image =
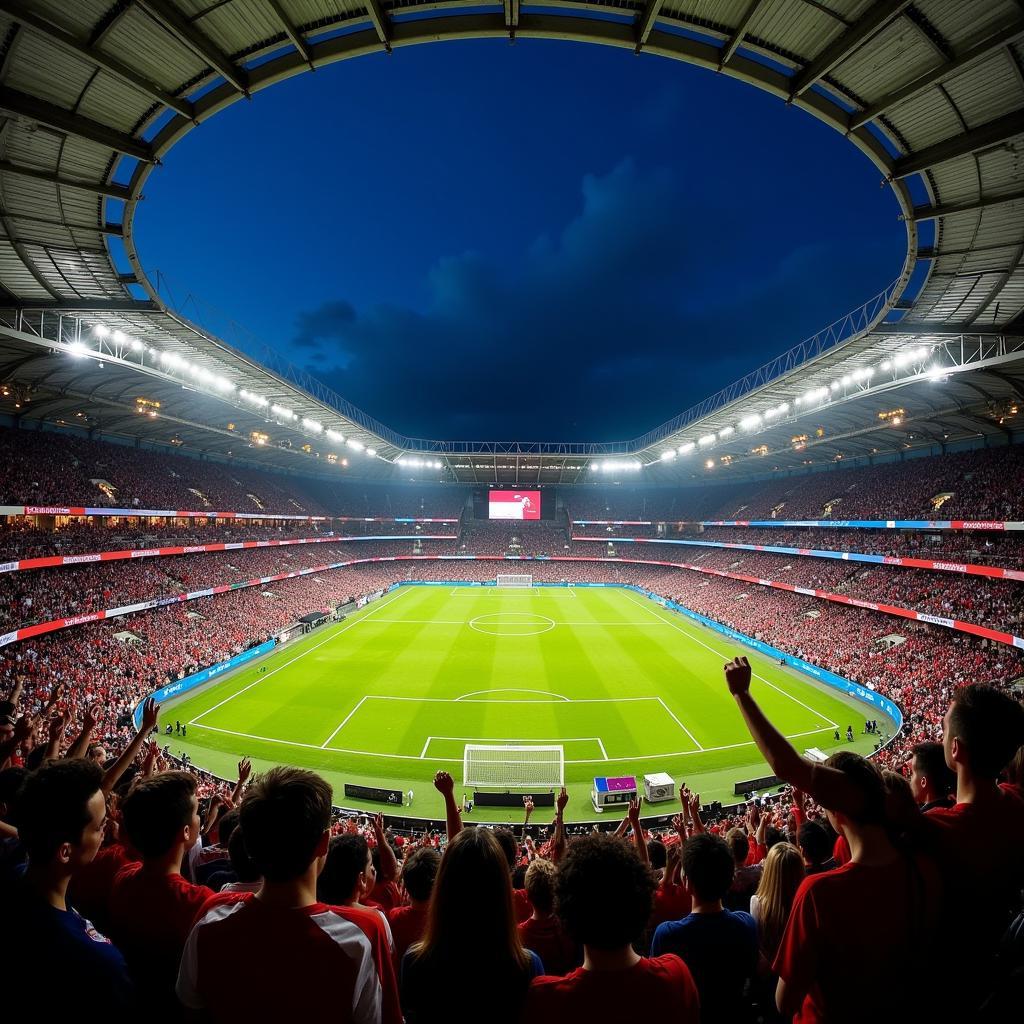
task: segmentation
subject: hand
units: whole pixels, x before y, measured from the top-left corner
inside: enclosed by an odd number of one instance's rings
[[[238,764],[238,783],[240,786],[245,784],[251,774],[252,768],[251,761],[247,758],[243,758]]]
[[[681,861],[681,855],[682,843],[673,843],[666,848],[666,863],[664,875],[666,879],[671,877]]]
[[[146,701],[143,709],[142,724],[140,730],[144,735],[149,735],[157,725],[160,707],[151,696]]]
[[[747,656],[739,656],[724,665],[724,672],[730,693],[734,696],[742,695],[749,691],[752,672]]]
[[[525,813],[527,820],[530,817],[534,810],[535,806],[532,797],[527,796],[524,801]]]
[[[747,810],[747,823],[748,829],[752,834],[756,833],[761,817],[761,807],[755,803],[750,805]]]
[[[377,813],[371,817],[371,825],[376,835],[382,837],[384,833],[384,817],[383,813]]]
[[[689,793],[689,811],[692,819],[698,819],[701,803],[699,794]]]
[[[159,744],[155,741],[150,741],[144,748],[146,758],[154,761],[157,759],[159,752]]]
[[[31,736],[35,728],[35,722],[33,718],[27,715],[23,715],[15,722],[13,738],[19,743]]]
[[[560,817],[563,813],[569,799],[566,788],[562,787],[556,799],[556,809]]]
[[[83,717],[82,732],[90,735],[95,728],[97,723],[97,719],[94,713],[92,706],[87,706],[84,712]]]
[[[628,806],[627,815],[629,821],[635,831],[640,830],[640,801],[639,796],[631,799]]]
[[[677,814],[672,819],[672,826],[681,838],[685,838],[685,834],[687,826],[686,822],[681,814]]]
[[[442,771],[438,771],[435,776],[433,781],[434,787],[446,798],[453,798],[454,786],[454,781],[452,777],[448,772]]]

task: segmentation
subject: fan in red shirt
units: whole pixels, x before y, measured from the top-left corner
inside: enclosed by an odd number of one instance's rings
[[[122,803],[123,829],[132,847],[142,858],[142,863],[132,863],[120,869],[114,877],[108,910],[111,936],[122,951],[131,972],[145,998],[164,1010],[171,1004],[177,963],[196,915],[213,890],[187,882],[180,872],[183,857],[200,836],[195,777],[185,772],[169,772],[139,781]]]
[[[645,1018],[670,1021],[674,1024],[695,1024],[699,1019],[699,1000],[693,978],[683,961],[673,954],[648,959],[638,956],[632,947],[646,927],[653,908],[656,881],[649,867],[641,861],[633,846],[618,837],[606,834],[594,834],[573,840],[559,865],[556,892],[558,915],[568,936],[584,948],[583,965],[562,978],[543,976],[532,981],[523,1018],[534,1024],[561,1024],[576,1020],[630,1020],[642,1013]]]
[[[517,926],[523,946],[531,950],[539,956],[547,975],[564,975],[580,964],[582,959],[581,950],[565,933],[560,921],[554,912],[555,891],[557,868],[550,860],[535,859],[526,871],[525,886],[533,910],[530,918]]]
[[[440,861],[440,855],[431,847],[420,847],[411,851],[405,860],[402,869],[402,880],[410,902],[386,912],[393,937],[395,965],[400,965],[409,946],[421,940],[425,930],[430,898]]]
[[[339,1014],[357,1024],[401,1024],[395,977],[383,917],[375,911],[326,905],[316,899],[316,881],[326,859],[330,835],[332,788],[315,774],[292,768],[275,768],[256,781],[240,807],[240,828],[249,854],[264,879],[259,892],[242,894],[229,902],[217,897],[201,914],[187,941],[177,981],[177,996],[188,1009],[206,1012],[216,1022],[247,1024],[262,1019],[310,1019]]]

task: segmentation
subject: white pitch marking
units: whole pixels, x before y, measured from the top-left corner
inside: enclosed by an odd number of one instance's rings
[[[566,702],[572,702],[569,698],[550,691],[546,691],[533,689],[515,688],[496,688],[492,690],[473,691],[455,698],[453,702],[460,702],[472,697],[482,694],[504,692],[520,692],[540,694],[545,694]],[[526,702],[512,702],[515,703],[528,703]],[[482,703],[491,703],[487,702],[482,701]]]
[[[429,736],[419,756],[420,761],[426,759],[426,752],[431,742],[435,740],[445,740],[476,744],[498,745],[505,744],[563,744],[577,742],[587,742],[596,743],[599,747],[605,760],[608,760],[600,737],[566,737],[548,738],[526,737],[476,737],[454,736]]]
[[[648,606],[653,603],[648,599],[644,601],[637,600],[632,593],[626,593],[626,597],[635,603],[644,607],[658,620],[680,632],[696,643],[725,660],[729,660],[729,656],[714,648],[676,623],[663,617]],[[816,718],[824,718],[832,728],[840,728],[837,724],[789,693],[757,673],[752,673],[754,677],[807,710]]]
[[[646,754],[614,758],[615,762],[649,761],[653,759],[681,757],[754,745],[752,740],[737,743],[707,748],[702,751],[696,750]],[[315,750],[324,753],[324,748],[314,744],[279,739],[197,724],[197,728],[264,742]],[[422,760],[445,764],[449,764],[458,759],[384,753],[346,748],[329,748],[328,753],[332,752],[400,760]],[[606,757],[599,759],[566,760],[565,764],[579,765],[598,764],[611,759]],[[788,740],[832,731],[827,728],[787,735]]]
[[[596,737],[597,741],[602,753],[604,760],[608,760],[608,758],[605,747],[600,737]]]
[[[671,710],[662,698],[658,697],[657,699],[664,709],[675,722],[688,736],[698,748],[699,750],[703,750],[703,747],[690,731]]]
[[[367,696],[363,696],[338,726],[322,744],[320,748],[326,748],[330,742],[341,730],[359,709],[368,698]]]
[[[267,673],[258,677],[252,682],[200,714],[190,721],[188,725],[195,725],[203,718],[212,712],[259,683],[264,682],[278,672],[304,657],[366,619],[376,611],[383,607],[394,603],[405,593],[412,592],[410,588],[400,592],[397,596],[388,601],[379,603],[377,608],[373,609],[364,616],[348,623],[316,644],[306,649],[286,662]]]

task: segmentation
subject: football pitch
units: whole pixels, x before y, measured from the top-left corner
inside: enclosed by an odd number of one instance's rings
[[[444,805],[430,782],[437,769],[451,772],[461,797],[466,744],[562,745],[570,820],[597,819],[589,799],[594,777],[667,772],[709,801],[735,802],[733,782],[769,774],[748,735],[723,679],[722,663],[745,650],[741,645],[626,588],[512,588],[450,586],[401,586],[344,621],[316,631],[164,707],[159,728],[179,721],[187,726],[187,737],[162,737],[174,753],[186,750],[195,764],[230,779],[240,756],[250,756],[257,771],[281,763],[316,769],[334,785],[336,804],[382,809],[344,796],[344,782],[414,791],[412,816],[439,817]],[[864,719],[878,712],[751,651],[756,696],[772,720],[800,748],[872,750],[873,737],[862,735]],[[478,807],[470,820],[522,820],[522,811]],[[836,726],[844,734],[853,725],[855,742],[834,742]],[[645,814],[664,813],[669,804],[645,807]],[[549,811],[538,811],[539,822],[549,821]]]

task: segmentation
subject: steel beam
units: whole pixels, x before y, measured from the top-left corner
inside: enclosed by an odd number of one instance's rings
[[[313,69],[312,56],[311,50],[281,5],[278,0],[266,0],[274,12],[289,39],[308,65]]]
[[[60,132],[90,141],[102,147],[111,149],[146,163],[152,163],[155,159],[149,144],[43,100],[0,85],[0,109],[45,125]]]
[[[941,205],[933,207],[915,207],[913,213],[913,221],[921,222],[1016,202],[1024,200],[1024,191],[1017,191],[995,196],[983,196],[979,199],[966,202]]]
[[[643,47],[647,42],[659,14],[664,4],[664,0],[648,0],[644,10],[638,14],[636,25],[636,53],[640,53]],[[760,0],[752,0],[756,4]]]
[[[126,187],[109,183],[93,183],[80,179],[67,177],[53,172],[17,164],[10,161],[0,160],[0,172],[44,181],[56,186],[74,188],[93,194],[125,201],[131,200],[130,190]]]
[[[800,96],[831,71],[880,30],[890,21],[910,5],[911,0],[877,0],[868,10],[833,41],[801,72],[794,77],[791,89],[791,99]]]
[[[391,53],[390,32],[390,23],[387,16],[378,0],[363,0],[366,11],[381,43],[387,52]],[[516,0],[517,22],[518,24],[518,0]]]
[[[885,95],[861,111],[850,115],[849,130],[854,131],[883,114],[889,109],[918,95],[927,89],[944,81],[951,76],[1019,39],[1024,33],[1024,20],[1017,20],[982,40],[950,61],[946,61],[908,84]]]
[[[55,25],[16,0],[0,0],[0,11],[7,14],[23,25],[46,37],[65,50],[73,53],[141,91],[146,95],[185,116],[194,120],[193,105],[187,100],[176,97],[159,86],[115,59],[106,55],[96,47],[78,39],[70,33]]]
[[[747,29],[763,0],[751,0],[733,32],[732,36],[727,40],[719,60],[719,69],[723,68],[735,54],[745,37]]]
[[[195,54],[205,61],[240,93],[248,96],[248,76],[245,70],[234,63],[192,22],[185,19],[177,9],[167,0],[136,0],[137,4],[165,29]]]
[[[1024,133],[1024,111],[1018,110],[935,144],[901,158],[894,164],[891,178],[897,179],[921,172],[944,162],[985,149],[994,148]]]

